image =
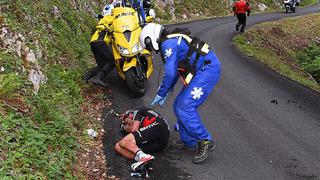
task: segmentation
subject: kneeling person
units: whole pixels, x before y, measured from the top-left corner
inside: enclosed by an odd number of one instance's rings
[[[121,129],[128,134],[118,142],[116,143],[115,148],[116,151],[123,156],[129,159],[135,159],[137,162],[131,165],[132,170],[135,171],[140,166],[148,162],[152,161],[155,157],[147,153],[159,152],[164,149],[168,141],[170,134],[168,123],[166,121],[160,114],[149,108],[144,107],[134,110],[129,110],[124,113],[121,118]]]

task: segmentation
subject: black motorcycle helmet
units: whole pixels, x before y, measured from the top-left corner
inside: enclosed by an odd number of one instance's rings
[[[152,4],[151,1],[152,0],[144,0],[143,3],[143,7],[146,8],[150,8]]]
[[[132,7],[131,1],[129,0],[123,0],[122,2],[122,6],[125,7]]]

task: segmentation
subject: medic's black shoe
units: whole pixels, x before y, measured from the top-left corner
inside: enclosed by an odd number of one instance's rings
[[[209,151],[213,151],[216,147],[216,143],[214,141],[210,141],[209,146]]]
[[[190,151],[194,151],[195,149],[196,148],[189,147],[184,144],[181,140],[173,140],[172,143],[172,147],[176,148],[177,149],[186,149]]]
[[[187,146],[180,140],[173,140],[172,142],[172,146],[177,149],[183,149]]]
[[[205,140],[201,140],[203,141],[198,141],[196,154],[194,155],[193,160],[192,162],[196,164],[202,163],[202,162],[206,160],[208,156],[208,152],[213,150],[215,147],[215,143],[213,141]]]

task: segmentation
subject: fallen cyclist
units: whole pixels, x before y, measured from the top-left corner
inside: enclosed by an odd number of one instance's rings
[[[142,107],[135,110],[129,110],[124,113],[121,117],[121,124],[120,128],[128,134],[115,144],[115,150],[123,156],[129,159],[133,159],[138,162],[136,162],[131,165],[131,170],[135,171],[141,166],[152,161],[156,158],[148,153],[152,153],[159,152],[164,149],[167,144],[170,134],[168,123],[166,121],[160,114],[151,109],[146,107]]]

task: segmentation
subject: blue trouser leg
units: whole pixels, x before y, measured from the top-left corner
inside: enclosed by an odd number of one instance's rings
[[[188,86],[183,88],[179,94],[176,98],[174,104],[174,110],[177,117],[177,122],[179,126],[180,139],[189,147],[194,147],[198,140],[213,140],[210,134],[203,124],[202,124],[200,116],[197,109],[207,98],[220,78],[220,64],[211,65],[210,64],[203,67],[205,68],[199,70]]]

